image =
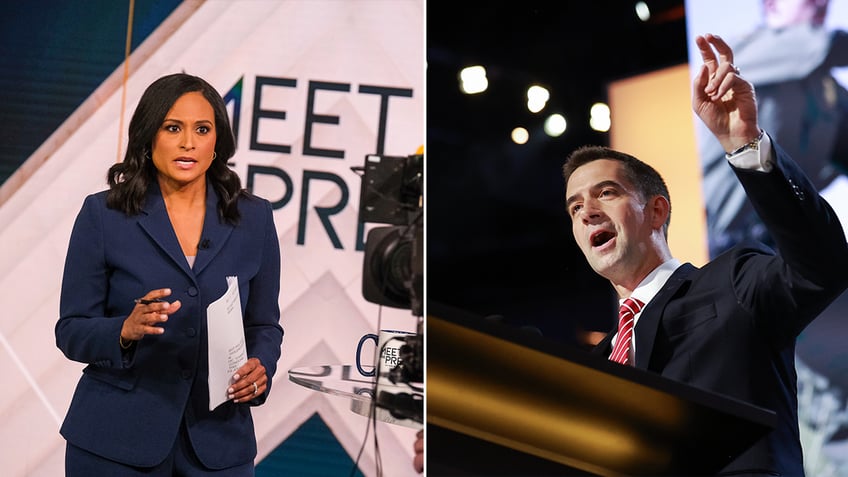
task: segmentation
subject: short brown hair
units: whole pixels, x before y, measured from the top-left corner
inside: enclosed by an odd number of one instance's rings
[[[658,195],[663,197],[669,202],[669,215],[664,226],[666,237],[671,215],[671,203],[669,191],[663,178],[653,167],[631,155],[606,147],[589,145],[578,148],[569,155],[562,168],[565,185],[576,169],[595,160],[604,159],[616,160],[623,164],[625,176],[641,195],[643,199]]]

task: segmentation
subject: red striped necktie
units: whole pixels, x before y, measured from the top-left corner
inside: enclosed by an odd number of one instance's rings
[[[615,345],[609,359],[616,362],[627,365],[631,365],[630,353],[633,335],[634,317],[645,304],[637,299],[627,298],[621,305],[619,311],[619,321],[618,332]]]

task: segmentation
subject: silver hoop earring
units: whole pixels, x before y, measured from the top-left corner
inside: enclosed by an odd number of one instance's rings
[[[213,151],[213,162],[217,157],[217,153]]]

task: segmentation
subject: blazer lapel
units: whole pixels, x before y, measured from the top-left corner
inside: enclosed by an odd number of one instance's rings
[[[659,291],[644,308],[635,327],[636,353],[634,366],[641,369],[647,369],[661,317],[666,306],[683,284],[687,282],[690,274],[698,268],[689,263],[685,263],[677,269]]]
[[[191,276],[191,271],[175,234],[162,197],[158,183],[154,180],[148,190],[144,207],[138,220],[138,224],[159,247],[164,250],[177,266]]]
[[[218,196],[211,184],[207,183],[206,214],[201,239],[193,270],[195,274],[199,274],[223,248],[225,243],[235,227],[222,221],[218,214]]]

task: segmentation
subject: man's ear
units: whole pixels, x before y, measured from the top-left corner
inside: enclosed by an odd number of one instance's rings
[[[665,225],[670,213],[670,203],[666,198],[660,195],[654,195],[648,202],[646,206],[648,211],[651,213],[651,224],[654,229],[660,229]]]

